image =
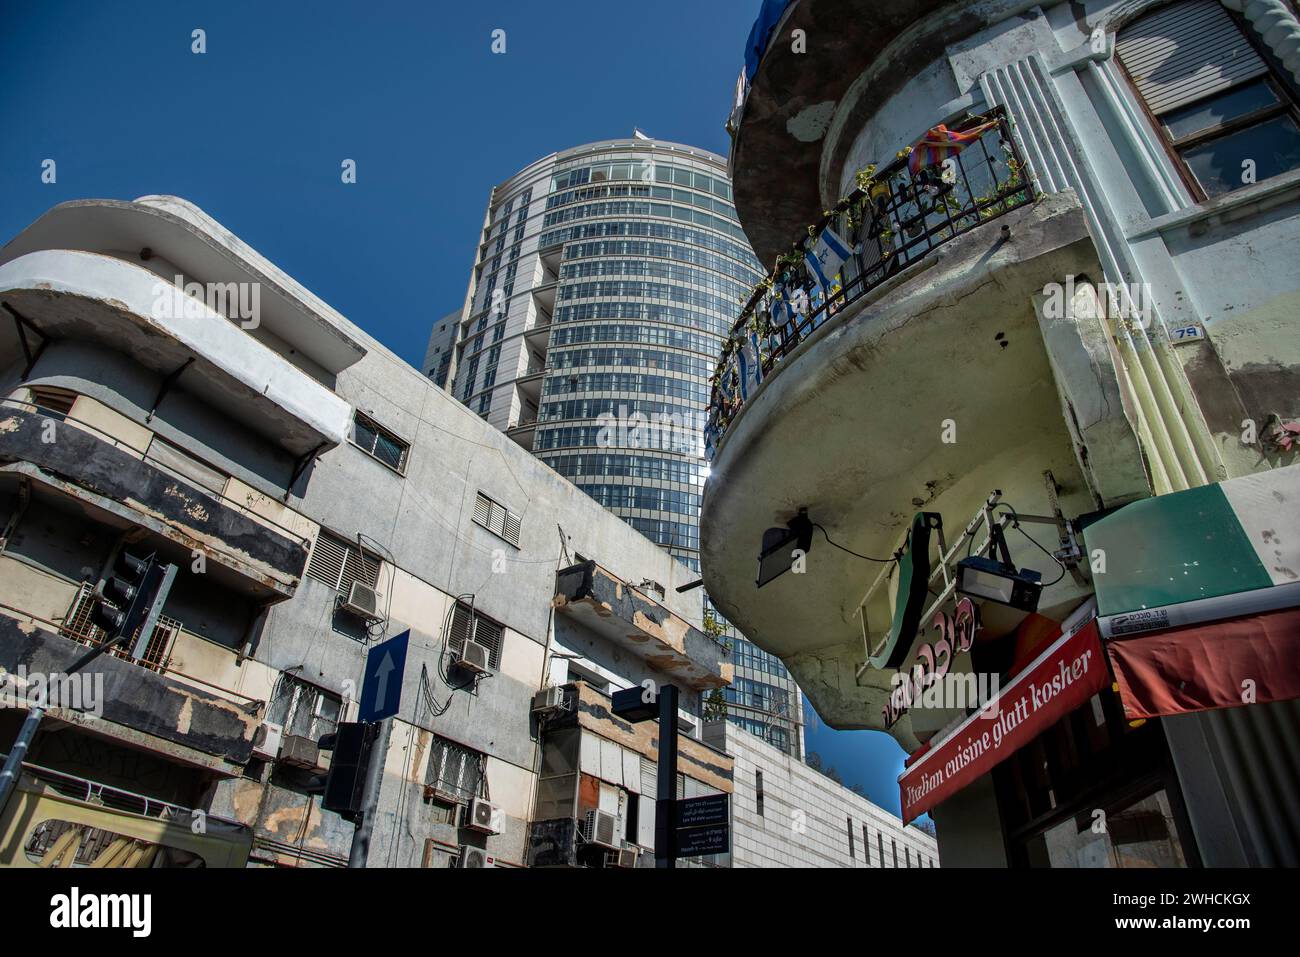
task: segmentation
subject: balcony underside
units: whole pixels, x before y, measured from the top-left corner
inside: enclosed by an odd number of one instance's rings
[[[334,393],[259,342],[227,318],[188,297],[144,268],[108,256],[69,250],[45,250],[27,254],[0,266],[0,299],[29,323],[27,349],[37,349],[40,340],[31,330],[48,339],[65,338],[94,343],[130,355],[136,362],[164,378],[180,372],[176,385],[297,456],[344,441],[350,426],[350,407]],[[24,358],[24,347],[10,314],[0,315],[0,367]]]
[[[759,646],[783,659],[824,721],[837,728],[882,728],[881,712],[893,672],[855,672],[866,657],[856,607],[882,567],[829,546],[816,531],[804,574],[787,573],[759,590],[754,584],[763,530],[788,523],[802,507],[836,542],[865,556],[890,557],[917,510],[940,511],[951,542],[995,488],[1021,513],[1049,513],[1043,472],[1053,471],[1067,516],[1092,511],[1103,498],[1082,469],[1063,407],[1072,373],[1057,373],[1064,350],[1049,357],[1034,298],[1069,275],[1099,275],[1095,251],[1073,194],[1057,194],[962,236],[831,319],[774,370],[733,420],[715,456],[703,499],[701,553],[706,588],[724,615]],[[1059,588],[1045,592],[1041,611],[1064,615],[1081,599],[1068,575]],[[1057,568],[1024,541],[1012,542],[1015,558],[1053,578]],[[1110,366],[1104,361],[1089,365],[1082,347],[1082,374],[1100,393]],[[1100,414],[1122,436],[1127,427],[1118,399]],[[893,729],[897,737],[915,744],[907,717]],[[1036,536],[1056,547],[1051,528]]]
[[[559,571],[554,602],[557,611],[570,617],[629,652],[683,687],[695,690],[708,690],[722,687],[731,682],[733,667],[723,646],[688,622],[592,562]]]

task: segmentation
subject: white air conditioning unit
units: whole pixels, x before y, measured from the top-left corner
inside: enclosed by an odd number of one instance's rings
[[[612,867],[630,869],[637,867],[641,856],[641,848],[634,846],[626,846],[616,851],[610,851],[606,853],[605,862],[606,867]]]
[[[480,674],[486,674],[490,673],[489,663],[490,659],[490,651],[486,646],[467,639],[460,654],[455,661],[455,666]]]
[[[587,842],[613,850],[621,850],[622,843],[618,836],[618,820],[617,816],[608,812],[593,809],[587,811],[583,829],[583,836]]]
[[[535,693],[532,703],[532,713],[538,713],[547,714],[566,710],[565,689],[559,685],[541,689]]]
[[[480,798],[473,798],[468,807],[462,827],[489,834],[497,834],[501,833],[502,815],[501,809],[487,800]]]
[[[318,746],[316,741],[310,738],[298,735],[284,735],[278,758],[280,763],[293,767],[313,770],[320,767],[320,755]]]
[[[488,868],[494,867],[494,858],[488,855],[486,851],[480,848],[468,845],[461,845],[459,857],[459,867],[463,869]]]
[[[262,722],[254,733],[252,753],[254,757],[264,760],[274,761],[278,758],[283,738],[283,726],[270,722]]]
[[[347,598],[339,605],[343,610],[360,618],[370,621],[378,621],[383,619],[378,607],[380,595],[375,589],[368,585],[360,582],[354,582],[350,587]]]

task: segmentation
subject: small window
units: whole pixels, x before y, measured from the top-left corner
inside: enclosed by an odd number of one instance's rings
[[[848,849],[851,860],[855,859],[854,828],[851,816],[846,817],[847,823]]]
[[[483,615],[463,602],[457,602],[450,625],[450,632],[447,638],[447,648],[453,655],[463,654],[465,641],[470,639],[489,649],[489,666],[493,669],[499,668],[504,632],[504,627],[499,623]]]
[[[757,813],[760,817],[764,816],[764,798],[763,775],[762,770],[756,770],[756,801]]]
[[[502,538],[518,549],[521,524],[521,517],[510,511],[502,505],[483,493],[479,492],[474,506],[473,521]]]
[[[353,583],[357,582],[374,587],[377,583],[381,560],[367,552],[363,552],[355,542],[351,542],[322,529],[316,540],[306,572],[307,576],[346,595],[350,592]]]
[[[404,473],[409,451],[409,445],[362,413],[356,411],[354,419],[353,443],[370,455],[399,473]]]
[[[862,823],[862,842],[864,861],[868,866],[870,865],[869,842],[869,833],[867,823]]]

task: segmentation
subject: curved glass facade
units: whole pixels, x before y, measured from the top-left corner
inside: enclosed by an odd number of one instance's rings
[[[704,150],[638,138],[577,147],[533,164],[494,190],[463,317],[449,390],[593,498],[698,572],[698,518],[705,477],[702,433],[710,376],[743,299],[763,275],[736,217],[724,159]],[[737,669],[738,678],[770,687],[765,695],[746,685],[745,700],[730,692],[729,711],[783,750],[798,749],[799,694],[791,679]],[[745,661],[758,650],[734,634],[728,638]]]

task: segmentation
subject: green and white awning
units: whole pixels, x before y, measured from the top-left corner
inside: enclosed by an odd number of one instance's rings
[[[1201,487],[1142,500],[1128,505],[1088,526],[1083,533],[1092,566],[1102,633],[1107,639],[1300,605],[1300,464]]]

